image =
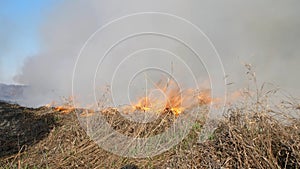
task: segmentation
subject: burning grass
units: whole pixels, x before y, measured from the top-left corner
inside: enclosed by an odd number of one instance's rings
[[[149,158],[138,159],[121,157],[110,153],[102,149],[86,135],[84,129],[80,126],[74,109],[67,114],[63,113],[57,113],[58,109],[52,108],[33,109],[36,115],[43,116],[46,114],[55,114],[56,124],[46,137],[37,142],[31,143],[23,143],[25,148],[14,154],[1,156],[0,166],[7,168],[45,167],[52,168],[120,168],[124,166],[136,165],[140,168],[251,168],[300,168],[300,116],[299,103],[295,98],[279,99],[276,95],[276,90],[265,90],[263,86],[254,90],[247,90],[242,92],[238,100],[233,104],[228,105],[224,114],[223,119],[219,121],[217,129],[209,137],[207,141],[200,143],[198,141],[198,136],[206,119],[196,120],[187,136],[179,144],[167,151],[159,155]],[[110,108],[103,110],[102,113],[110,125],[117,131],[131,137],[147,137],[161,133],[171,126],[177,118],[184,115],[187,109],[178,114],[171,109],[165,106],[162,112],[157,119],[147,124],[135,123],[123,117],[118,109]],[[6,104],[1,106],[0,113],[7,113],[20,109],[20,107],[16,107]],[[78,110],[83,118],[94,116],[96,112],[85,110]],[[201,109],[202,113],[207,112],[207,102],[203,102]],[[146,110],[141,109],[140,113],[145,114]],[[152,107],[146,104],[142,107]],[[273,100],[281,100],[274,103]]]

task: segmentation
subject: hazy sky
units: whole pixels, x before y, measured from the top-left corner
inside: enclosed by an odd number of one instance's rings
[[[39,27],[45,17],[46,11],[48,11],[52,8],[56,1],[46,0],[41,1],[39,0],[22,1],[18,0],[1,0],[0,3],[0,83],[14,83],[13,78],[21,69],[22,64],[27,57],[35,55],[39,52],[40,38],[39,31]]]

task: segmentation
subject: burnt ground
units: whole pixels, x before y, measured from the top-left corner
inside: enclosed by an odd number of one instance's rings
[[[0,137],[1,135],[0,142],[0,157],[2,157],[15,154],[25,148],[22,146],[31,146],[35,144],[47,136],[51,130],[56,124],[55,123],[54,116],[50,113],[44,108],[35,109],[22,107],[16,104],[11,104],[3,102],[0,102]]]
[[[159,155],[153,157],[138,159],[121,157],[108,152],[102,149],[87,136],[85,132],[79,124],[76,114],[73,112],[66,114],[58,112],[51,108],[42,107],[37,109],[27,108],[14,104],[0,102],[0,168],[117,168],[203,168],[300,168],[300,121],[297,119],[293,119],[287,124],[282,124],[272,116],[268,115],[263,107],[254,111],[246,111],[244,107],[236,107],[229,109],[214,134],[210,136],[209,140],[203,143],[198,143],[198,134],[201,129],[201,122],[195,124],[187,137],[179,144],[167,151]],[[135,135],[136,126],[132,127],[129,123],[120,121],[118,113],[108,113],[107,119],[117,119],[117,123],[111,122],[117,129],[129,135]],[[295,109],[294,112],[299,114],[299,109]]]

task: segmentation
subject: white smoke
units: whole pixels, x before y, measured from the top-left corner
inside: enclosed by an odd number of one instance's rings
[[[15,78],[17,82],[31,86],[26,92],[27,97],[22,104],[34,106],[48,103],[53,100],[57,100],[62,96],[71,96],[71,82],[74,65],[78,52],[84,43],[92,33],[96,31],[99,27],[112,20],[125,15],[138,12],[152,11],[169,13],[180,16],[189,20],[195,24],[205,32],[215,45],[219,52],[225,68],[226,73],[230,77],[229,81],[234,82],[238,87],[244,83],[245,77],[242,62],[252,63],[261,82],[263,81],[272,82],[295,93],[300,83],[299,78],[297,78],[299,71],[300,51],[299,47],[300,41],[300,12],[298,9],[300,2],[296,0],[278,1],[267,0],[263,1],[258,0],[246,1],[231,0],[223,1],[211,1],[189,0],[185,1],[177,0],[172,0],[160,1],[156,0],[150,1],[131,0],[125,1],[120,0],[112,1],[81,1],[77,0],[75,1],[66,1],[52,10],[41,26],[40,31],[42,42],[39,54],[30,58],[25,62],[21,73]]]

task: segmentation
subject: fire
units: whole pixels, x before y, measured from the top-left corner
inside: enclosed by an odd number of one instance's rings
[[[210,94],[210,91],[208,90],[207,90],[200,92],[198,95],[198,100],[200,105],[206,105],[211,103],[212,101],[212,99],[209,94]]]
[[[75,108],[71,106],[57,106],[59,107],[54,107],[54,110],[60,112],[67,114],[68,114],[75,110]]]
[[[151,108],[150,99],[147,97],[142,97],[135,106],[134,104],[133,107],[133,108],[137,110],[141,110],[145,112],[145,111],[149,111]]]
[[[182,108],[172,108],[170,109],[172,113],[176,116],[177,116],[182,113],[184,109]]]
[[[185,111],[196,106],[202,106],[220,102],[223,99],[219,98],[213,98],[210,96],[211,92],[209,89],[199,91],[195,89],[189,89],[181,90],[180,86],[174,81],[170,80],[161,80],[157,83],[153,83],[153,89],[148,90],[145,96],[140,97],[136,102],[131,103],[131,105],[123,106],[120,111],[127,114],[132,113],[136,111],[146,112],[161,113],[165,113],[169,112],[175,114],[173,115],[178,116]],[[52,108],[57,112],[61,112],[67,114],[73,112],[76,108],[70,104],[66,104],[58,106],[53,106],[56,105],[53,101],[52,103],[45,105],[45,107]],[[85,117],[91,116],[96,112],[91,109],[85,109],[89,111],[84,111],[80,116]],[[236,99],[240,96],[239,93],[234,93],[228,98]],[[70,103],[71,98],[70,96],[67,103]],[[91,107],[95,107],[92,104]]]
[[[58,112],[62,112],[63,113],[68,114],[75,110],[75,107],[71,105],[71,102],[73,98],[71,97],[66,98],[68,99],[64,99],[66,103],[67,104],[60,105],[56,105],[58,104],[54,101],[53,101],[50,103],[45,105],[46,108],[51,108]]]
[[[161,81],[155,84],[154,83],[155,89],[149,90],[150,95],[149,93],[147,97],[141,97],[137,102],[132,104],[132,109],[147,112],[147,111],[158,112],[171,112],[175,115],[177,116],[184,112],[187,109],[197,105],[205,105],[211,103],[212,101],[211,97],[208,95],[210,94],[209,90],[204,92],[198,92],[198,94],[197,95],[195,90],[191,89],[185,90],[182,91],[178,85],[173,81],[169,80],[170,81],[165,82],[161,80]],[[159,90],[162,94],[165,97],[159,97],[151,96],[151,93],[156,90]]]

